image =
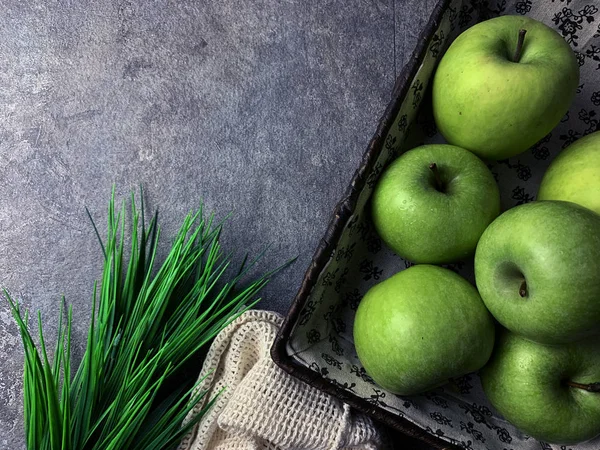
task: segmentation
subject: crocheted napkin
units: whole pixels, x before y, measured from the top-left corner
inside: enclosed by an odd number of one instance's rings
[[[208,391],[207,401],[221,392],[213,406],[189,435],[182,442],[178,450],[309,450],[378,450],[381,445],[380,435],[369,417],[351,411],[348,405],[290,376],[272,362],[269,351],[283,318],[277,314],[268,311],[250,310],[241,315],[217,336],[208,353],[201,372],[199,389]],[[199,404],[189,417],[202,408],[203,404]]]

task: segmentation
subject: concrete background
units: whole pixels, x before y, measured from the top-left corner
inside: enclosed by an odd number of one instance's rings
[[[120,200],[142,183],[149,208],[160,207],[164,242],[172,238],[184,215],[204,198],[206,208],[222,216],[234,210],[223,239],[227,249],[255,253],[268,243],[274,244],[262,265],[270,268],[298,254],[298,262],[276,277],[265,291],[261,307],[286,312],[333,210],[349,181],[389,99],[395,78],[408,58],[436,1],[432,0],[265,0],[143,1],[0,0],[0,283],[27,307],[41,311],[51,335],[56,326],[57,308],[62,294],[74,306],[74,342],[80,346],[86,336],[93,281],[100,276],[101,252],[83,207],[88,207],[103,230],[106,208],[113,182]],[[0,449],[24,449],[21,396],[22,346],[5,300],[0,303]]]

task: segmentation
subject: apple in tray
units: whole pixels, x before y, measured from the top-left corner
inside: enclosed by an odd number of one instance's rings
[[[544,175],[538,193],[538,200],[561,200],[574,202],[586,207],[600,214],[600,130],[581,138],[576,141],[564,150],[554,159]]]
[[[493,176],[485,164],[469,151],[452,145],[434,144],[421,146],[408,151],[392,162],[381,175],[372,195],[372,217],[376,230],[385,243],[400,256],[417,263],[441,264],[464,259],[473,254],[480,236],[500,212],[500,197],[498,187]]]
[[[507,158],[525,151],[553,129],[568,110],[579,84],[579,67],[574,53],[564,39],[555,31],[539,21],[523,16],[506,15],[478,23],[461,34],[450,46],[442,58],[434,76],[432,94],[434,116],[438,129],[448,142],[471,151],[483,158],[498,160]]]
[[[493,406],[508,420],[524,432],[542,441],[559,444],[571,444],[591,439],[600,434],[600,347],[597,339],[589,339],[565,345],[544,345],[533,342],[509,332],[499,333],[497,343],[490,361],[481,371],[481,380],[484,391]]]
[[[475,256],[475,277],[479,292],[489,311],[504,327],[533,341],[551,344],[571,342],[600,333],[600,215],[574,203],[561,201],[538,201],[515,207],[503,213],[485,230],[478,244]]]
[[[400,272],[374,286],[367,292],[359,305],[354,322],[354,341],[358,357],[367,372],[377,384],[393,393],[407,395],[420,393],[444,384],[451,379],[479,369],[486,363],[492,351],[494,342],[494,323],[474,286],[457,274],[448,269],[431,265],[416,265]]]

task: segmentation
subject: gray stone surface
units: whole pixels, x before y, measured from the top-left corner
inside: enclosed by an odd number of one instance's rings
[[[339,1],[295,0],[185,1],[65,0],[43,1],[1,0],[0,33],[0,284],[31,309],[41,311],[51,336],[56,327],[57,307],[62,294],[74,307],[74,341],[80,347],[86,334],[93,281],[100,275],[101,254],[83,207],[87,206],[102,225],[113,182],[120,200],[142,183],[149,208],[160,206],[164,241],[171,237],[185,214],[203,198],[207,208],[222,216],[233,211],[223,239],[228,250],[257,252],[268,242],[274,245],[263,262],[266,269],[297,255],[299,260],[267,287],[261,307],[286,312],[338,199],[349,182],[390,95],[395,77],[408,57],[435,1],[353,0]],[[0,449],[24,449],[21,396],[22,353],[18,335],[6,302],[0,301]]]

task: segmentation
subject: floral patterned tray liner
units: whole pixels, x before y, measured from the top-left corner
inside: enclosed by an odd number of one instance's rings
[[[534,200],[542,175],[552,159],[564,148],[577,139],[598,129],[600,103],[600,6],[597,2],[570,0],[470,1],[450,1],[437,30],[431,40],[424,59],[386,139],[384,146],[332,255],[327,263],[300,314],[287,345],[287,352],[297,361],[336,385],[364,399],[372,405],[406,418],[431,433],[464,449],[481,450],[551,449],[560,450],[600,450],[600,439],[573,446],[548,445],[525,435],[499,416],[483,395],[477,374],[469,374],[444,387],[423,395],[408,397],[396,396],[376,386],[360,365],[351,339],[354,314],[362,296],[372,285],[411,265],[394,254],[382,244],[370,221],[368,203],[371,192],[383,168],[400,153],[423,143],[444,142],[436,130],[432,117],[428,87],[437,62],[453,38],[473,24],[486,18],[504,14],[525,14],[542,21],[557,30],[575,50],[581,70],[581,81],[574,103],[559,125],[529,151],[510,159],[488,164],[500,186],[503,210]],[[448,266],[474,283],[473,268],[470,262]]]

